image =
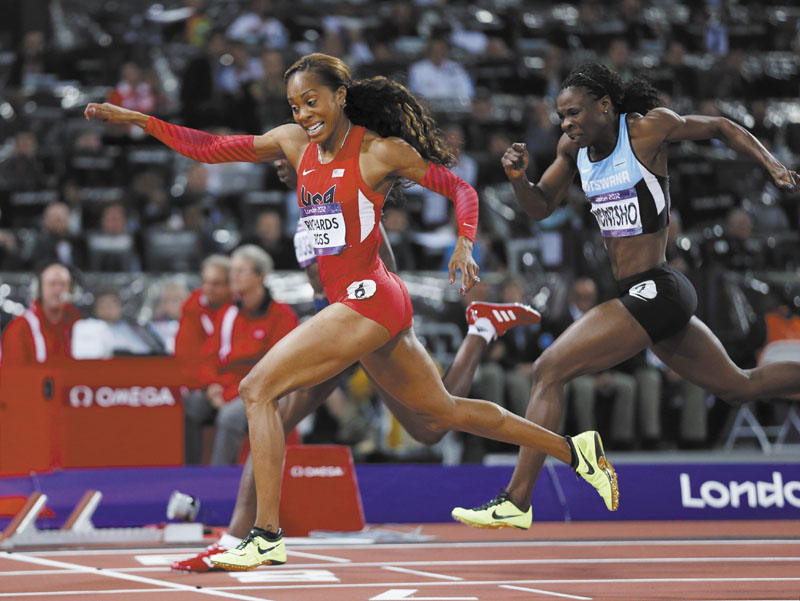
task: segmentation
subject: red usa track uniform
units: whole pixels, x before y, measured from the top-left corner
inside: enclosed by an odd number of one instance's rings
[[[361,314],[386,327],[392,337],[411,326],[413,313],[410,298],[405,286],[399,278],[387,270],[378,253],[381,239],[379,225],[384,196],[370,189],[361,176],[359,164],[360,151],[366,128],[353,125],[342,147],[331,162],[325,164],[319,163],[317,143],[309,143],[298,168],[298,197],[302,221],[311,236],[323,286],[330,302],[341,302]]]

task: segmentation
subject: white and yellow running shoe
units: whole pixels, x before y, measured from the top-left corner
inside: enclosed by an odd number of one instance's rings
[[[457,507],[452,510],[451,515],[454,519],[472,527],[493,529],[506,528],[529,529],[532,522],[532,510],[530,506],[525,512],[521,510],[509,499],[507,491],[503,489],[497,496],[480,506],[470,509]]]
[[[576,473],[594,487],[603,499],[609,512],[618,510],[620,496],[617,475],[614,468],[605,456],[600,435],[595,431],[587,431],[572,437],[566,437],[575,452],[578,464],[573,468]]]
[[[217,567],[230,571],[243,571],[253,569],[262,565],[280,565],[285,563],[287,555],[283,537],[283,531],[279,530],[276,541],[267,539],[268,532],[260,528],[253,528],[246,538],[235,548],[212,556],[208,559]]]

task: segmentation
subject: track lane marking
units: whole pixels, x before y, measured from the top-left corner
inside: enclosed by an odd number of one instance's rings
[[[500,585],[501,588],[526,592],[531,592],[541,594],[585,601],[590,601],[594,598],[549,591],[538,589],[534,589],[510,585]]]
[[[465,580],[460,577],[439,574],[423,571],[419,571],[392,565],[390,566],[382,566],[382,569],[392,571],[417,575],[446,580],[457,581]]]
[[[51,567],[58,567],[96,575],[148,584],[159,588],[193,592],[206,595],[222,597],[244,601],[269,601],[269,600],[212,589],[202,588],[148,578],[120,572],[110,569],[100,569],[37,557],[26,556],[16,553],[11,553],[3,551],[0,556],[11,560],[24,562]]]

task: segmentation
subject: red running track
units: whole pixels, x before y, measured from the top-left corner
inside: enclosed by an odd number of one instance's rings
[[[317,539],[289,540],[287,565],[236,573],[179,574],[169,571],[169,562],[192,552],[186,548],[41,549],[0,553],[0,599],[115,601],[233,599],[252,601],[346,601],[439,600],[504,601],[581,600],[690,601],[701,600],[800,601],[800,521],[758,522],[671,522],[540,523],[525,531],[479,531],[457,524],[425,524],[419,533],[436,538],[427,542],[379,544]],[[397,526],[406,533],[409,526]]]

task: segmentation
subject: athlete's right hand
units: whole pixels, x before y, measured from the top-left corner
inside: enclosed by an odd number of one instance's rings
[[[128,123],[133,122],[136,116],[141,114],[109,103],[89,103],[86,108],[84,114],[87,119],[90,120],[113,123]]]
[[[529,157],[525,143],[514,143],[506,151],[502,157],[501,162],[509,179],[515,179],[524,175],[529,163]]]

